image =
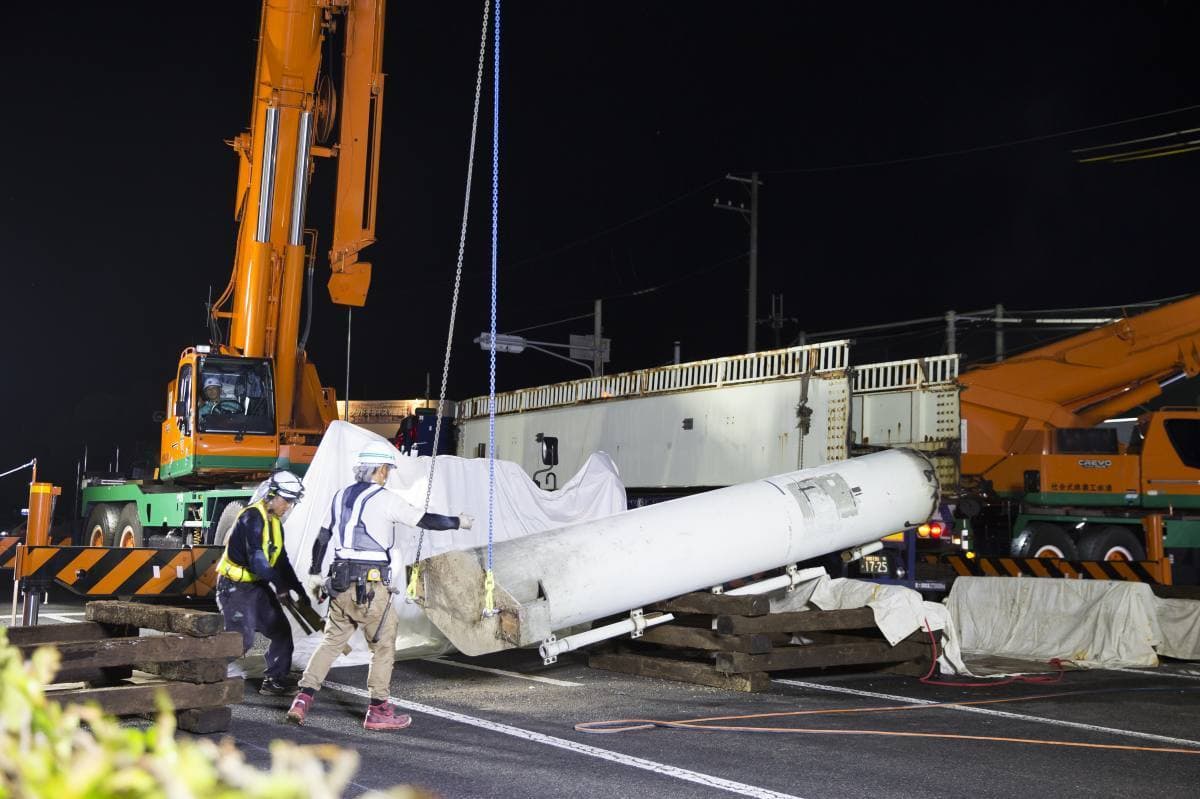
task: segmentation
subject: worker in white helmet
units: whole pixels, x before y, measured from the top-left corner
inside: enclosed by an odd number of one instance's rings
[[[372,654],[368,675],[370,701],[363,725],[368,730],[400,730],[411,725],[410,715],[396,713],[389,700],[398,624],[397,614],[389,611],[394,593],[399,593],[404,571],[393,530],[394,523],[431,530],[468,529],[474,520],[463,512],[454,517],[424,512],[384,487],[391,469],[397,466],[393,448],[385,444],[374,444],[359,452],[354,468],[354,482],[336,493],[313,547],[310,573],[304,582],[319,600],[324,593],[331,598],[322,641],[310,660],[299,683],[300,689],[286,717],[302,725],[329,669],[355,631],[361,627]],[[335,548],[327,579],[322,568],[329,543]]]
[[[202,393],[204,400],[198,408],[198,417],[203,419],[216,410],[221,403],[222,393],[222,382],[219,376],[211,374],[205,377],[203,382]],[[237,403],[232,400],[225,400],[230,409],[237,410]]]
[[[289,675],[294,647],[290,627],[279,600],[293,590],[303,598],[304,591],[284,548],[282,520],[305,493],[300,478],[288,471],[277,471],[260,486],[250,504],[240,512],[226,540],[224,553],[218,564],[217,603],[224,617],[225,630],[239,632],[243,638],[243,656],[253,645],[256,632],[265,635],[270,642],[266,655],[266,671],[259,693],[284,696],[295,688],[296,682]]]

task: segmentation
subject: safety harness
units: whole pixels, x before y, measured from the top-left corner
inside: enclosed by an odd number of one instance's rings
[[[279,519],[267,512],[264,499],[243,509],[238,515],[239,520],[241,515],[254,510],[261,514],[263,519],[262,548],[269,565],[273,567],[283,550],[283,541],[282,526]],[[217,567],[217,573],[235,582],[253,582],[260,579],[246,567],[235,563],[230,559],[227,541],[225,550]]]

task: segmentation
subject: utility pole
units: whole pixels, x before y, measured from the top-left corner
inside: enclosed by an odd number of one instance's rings
[[[956,353],[957,349],[956,340],[956,325],[957,315],[954,310],[948,310],[945,315],[945,321],[946,325],[945,332],[946,351],[948,355],[952,355]]]
[[[995,361],[1000,362],[1004,360],[1005,354],[1005,344],[1003,324],[1004,314],[1004,306],[998,303],[995,307]]]
[[[771,294],[771,315],[764,320],[774,332],[774,345],[775,349],[781,348],[781,332],[783,327],[786,322],[798,322],[798,319],[783,316],[783,294]]]
[[[593,359],[593,376],[603,376],[602,326],[602,299],[595,299],[594,304]]]
[[[746,208],[743,202],[735,206],[730,202],[722,202],[719,198],[714,200],[714,208],[738,212],[749,221],[750,230],[749,269],[747,308],[747,352],[756,352],[758,252],[758,190],[761,185],[757,171],[752,171],[750,178],[727,174],[726,179],[749,186],[750,200],[750,209]]]

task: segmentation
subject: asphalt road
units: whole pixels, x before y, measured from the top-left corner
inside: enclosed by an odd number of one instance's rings
[[[422,660],[397,663],[392,684],[394,701],[415,718],[411,729],[390,734],[364,731],[366,666],[333,670],[304,728],[283,721],[289,699],[257,695],[257,680],[248,680],[246,700],[236,708],[229,733],[252,763],[269,764],[268,741],[282,737],[301,743],[334,743],[357,750],[362,762],[348,796],[400,784],[418,785],[442,797],[839,797],[1125,797],[1149,794],[1159,797],[1194,797],[1200,784],[1200,663],[1169,662],[1151,671],[1069,671],[1059,684],[971,688],[925,685],[915,679],[874,673],[779,673],[766,694],[746,694],[587,669],[583,657],[573,654],[546,668],[534,651],[515,651],[473,660]],[[763,732],[658,728],[601,735],[574,730],[579,722],[634,718],[674,721],[760,713],[797,714],[722,722],[794,731]],[[42,622],[80,620],[81,607],[53,604],[43,610]],[[929,703],[982,702],[987,704],[929,707]]]

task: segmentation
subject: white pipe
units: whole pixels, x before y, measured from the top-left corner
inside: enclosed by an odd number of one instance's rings
[[[782,588],[791,589],[804,582],[818,578],[827,574],[826,570],[822,567],[812,567],[803,570],[794,571],[737,588],[723,592],[724,595],[737,596],[763,594]]]
[[[842,553],[842,560],[846,563],[854,562],[861,559],[866,555],[881,551],[884,547],[882,541],[876,541],[871,543],[854,548]]]
[[[674,620],[674,614],[667,613],[654,616],[631,618],[559,639],[552,636],[538,648],[546,666],[554,663],[559,655],[595,643],[637,631],[640,637],[640,630]]]
[[[925,456],[912,450],[894,449],[631,510],[605,518],[497,543],[493,549],[495,597],[501,616],[482,620],[483,550],[448,552],[429,559],[422,571],[426,615],[464,655],[473,656],[539,643],[555,632],[753,574],[878,541],[883,535],[928,521],[935,511],[940,491],[933,466]]]

